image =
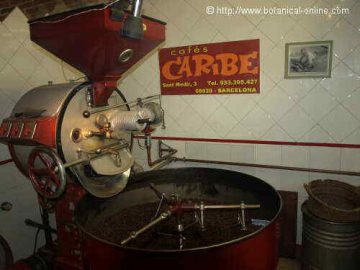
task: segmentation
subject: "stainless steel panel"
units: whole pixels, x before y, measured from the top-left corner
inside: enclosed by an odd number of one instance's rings
[[[79,159],[79,149],[82,152],[92,152],[96,149],[105,147],[106,145],[110,145],[116,142],[116,140],[95,136],[75,142],[71,139],[71,134],[74,129],[86,130],[90,130],[94,131],[98,130],[96,123],[97,114],[94,114],[87,118],[83,117],[83,112],[90,109],[87,103],[87,87],[84,87],[72,94],[71,100],[64,105],[63,118],[58,120],[61,121],[60,139],[62,154],[66,162],[73,162]],[[98,167],[101,162],[106,169],[114,175],[97,175],[93,169],[89,164],[81,164],[69,168],[79,181],[88,192],[97,197],[109,197],[118,193],[124,189],[127,183],[128,178],[130,174],[130,167],[123,173],[123,168],[118,168],[114,157],[110,155],[106,155],[96,160]],[[122,104],[124,101],[118,92],[114,91],[112,95],[108,100],[109,106]],[[123,133],[123,137],[130,145],[131,141],[131,133]],[[128,110],[126,105],[112,110]],[[131,151],[125,149],[122,151]]]
[[[46,85],[35,88],[31,90],[24,94],[16,104],[12,112],[11,116],[15,116],[16,113],[30,112],[44,110],[43,116],[54,116],[58,114],[66,98],[73,89],[82,83],[65,83],[67,84],[62,84]]]
[[[321,219],[311,214],[305,202],[302,207],[303,217],[303,247],[302,270],[358,270],[360,266],[360,222],[333,222]]]

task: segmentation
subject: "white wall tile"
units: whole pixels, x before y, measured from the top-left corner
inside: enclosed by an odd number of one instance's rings
[[[220,105],[219,101],[213,96],[211,95],[207,95],[203,96],[195,96],[192,98],[191,105],[194,109],[203,119],[208,120],[211,115]]]
[[[348,144],[360,144],[360,128],[357,129],[343,140],[343,143]]]
[[[308,142],[312,143],[316,142],[321,143],[335,143],[335,141],[330,135],[330,134],[321,127],[318,125],[316,125],[303,136],[300,140],[304,142]]]
[[[275,145],[263,145],[259,144],[261,145],[256,145],[256,163],[260,164],[273,165],[277,165],[281,164],[281,146]]]
[[[358,75],[360,75],[360,47],[356,48],[358,49],[351,50],[353,51],[343,60],[346,65],[355,73]],[[360,28],[360,23],[359,25],[359,30]]]
[[[340,142],[352,132],[357,128],[358,128],[360,124],[356,118],[349,112],[343,106],[339,105],[332,111],[321,120],[320,123],[321,127],[328,131],[332,138],[333,138],[338,142]]]
[[[360,171],[360,149],[341,149],[341,170],[346,171]]]
[[[284,130],[293,138],[296,140],[298,140],[312,128],[314,127],[315,123],[309,116],[305,111],[298,106],[294,106],[282,119],[280,119],[279,123]]]
[[[11,65],[6,65],[0,73],[0,88],[3,92],[5,94],[13,101],[17,101],[25,92],[27,90],[29,90],[25,80],[22,77]]]
[[[39,66],[39,62],[31,55],[25,47],[21,46],[16,52],[12,59],[10,60],[10,64],[25,80],[29,79],[32,74],[34,73],[35,69]]]
[[[278,190],[281,186],[281,176],[278,170],[256,168],[254,177],[255,176],[260,179],[266,182],[271,185],[276,189]]]
[[[195,112],[193,108],[189,105],[188,104],[185,108],[183,113],[176,120],[179,125],[184,129],[189,136],[193,136],[195,135],[197,130],[203,125],[204,121],[199,114]]]
[[[349,67],[342,63],[340,63],[332,72],[332,78],[323,79],[320,83],[330,94],[338,99],[338,101],[343,102],[352,92],[358,88],[360,83],[360,79]]]
[[[235,95],[234,97],[230,97],[226,99],[227,100],[223,103],[223,107],[224,105],[230,113],[231,112],[234,117],[238,120],[240,120],[244,118],[256,105],[255,101],[254,101],[248,97],[243,95]]]
[[[355,6],[352,7],[350,14],[346,15],[345,14],[345,19],[355,27],[359,29],[360,25],[360,18],[356,15],[360,14],[360,2],[358,1],[354,1],[356,2]]]
[[[340,170],[340,149],[338,148],[315,147],[314,147],[310,147],[310,167],[312,168],[321,169],[336,170]]]
[[[304,189],[303,185],[309,181],[309,172],[308,172],[284,170],[279,172],[280,180],[280,184],[278,188],[280,190],[284,190],[289,191],[298,192],[298,196],[307,196],[305,189]]]
[[[257,138],[255,134],[249,129],[241,123],[238,123],[230,130],[226,136],[227,139],[232,139],[241,138],[247,140],[253,140]]]
[[[297,102],[303,98],[309,93],[311,89],[313,89],[318,82],[319,81],[315,79],[299,80],[300,79],[294,80],[285,80],[285,79],[280,81],[278,85],[287,93],[289,97],[290,97],[296,102]]]
[[[232,162],[247,163],[255,163],[255,145],[243,144],[233,144],[232,146],[231,144],[230,155],[230,159]]]
[[[4,24],[0,23],[0,56],[7,61],[9,61],[13,56],[19,47],[20,45],[20,41],[16,38],[14,34],[10,32],[6,26]]]
[[[237,124],[237,121],[235,117],[224,107],[220,107],[209,117],[208,121],[207,121],[212,128],[216,133],[221,138],[225,137],[228,132]]]
[[[274,126],[260,138],[263,140],[270,141],[278,141],[276,140],[282,141],[289,142],[294,140],[280,127],[281,126],[275,125]]]
[[[214,144],[207,144],[207,158],[205,158],[209,160],[224,161],[230,161],[230,154],[231,146],[228,144],[218,144],[212,143]]]
[[[332,29],[324,37],[325,40],[335,40],[338,42],[334,43],[334,51],[338,56],[342,58],[346,57],[349,53],[359,45],[360,41],[360,37],[358,29],[354,27],[354,26],[344,19],[340,19]]]
[[[258,25],[259,30],[261,31],[271,39],[275,44],[277,43],[282,39],[283,39],[287,32],[295,25],[295,21],[289,16],[270,16],[272,15],[264,17],[266,18]]]
[[[360,119],[360,110],[359,106],[360,98],[360,88],[353,92],[345,99],[343,104],[345,108],[347,108],[356,118]]]
[[[282,159],[282,165],[287,166],[293,167],[308,168],[309,166],[309,151],[308,147],[287,146],[283,146],[281,147]]]
[[[185,148],[186,153],[186,157],[192,159],[207,159],[207,147],[206,143],[196,142],[187,142]]]
[[[286,95],[280,87],[275,87],[266,97],[259,102],[259,105],[267,112],[277,121],[289,111],[295,104],[293,100],[287,95]]]
[[[327,93],[327,92],[322,86],[318,85],[313,89],[312,89],[308,95],[303,99],[301,100],[300,105],[310,116],[313,120],[318,121],[321,119],[338,104],[338,103],[334,97]]]
[[[21,42],[22,42],[27,38],[29,37],[29,26],[27,22],[28,20],[26,17],[18,7],[16,7],[6,18],[3,22],[3,23],[14,35]]]
[[[308,16],[304,15],[299,22],[302,26],[318,40],[322,38],[325,34],[331,30],[334,25],[340,18],[336,16],[330,18],[326,16]],[[317,1],[316,6],[328,7],[328,5],[323,1]]]
[[[263,71],[275,82],[279,82],[284,76],[284,68],[285,56],[283,48],[275,47],[274,47],[266,57],[262,60],[261,65]]]
[[[274,125],[274,121],[270,115],[263,111],[260,107],[256,106],[253,110],[242,119],[240,123],[245,127],[249,129],[256,138],[260,138]]]

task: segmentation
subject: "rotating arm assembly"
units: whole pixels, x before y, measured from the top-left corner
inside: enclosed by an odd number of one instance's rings
[[[121,245],[125,245],[138,237],[145,232],[151,229],[163,221],[164,221],[172,216],[176,217],[176,227],[177,235],[156,232],[160,235],[177,237],[179,241],[179,248],[182,249],[186,238],[182,235],[186,230],[194,225],[198,224],[200,228],[200,231],[206,231],[205,220],[205,210],[238,210],[237,226],[241,226],[241,230],[246,231],[246,223],[245,210],[256,209],[261,208],[260,204],[245,204],[243,201],[239,204],[207,204],[202,201],[195,203],[184,202],[180,200],[178,194],[172,194],[169,199],[166,194],[159,191],[152,182],[148,185],[160,200],[155,215],[150,222],[138,230],[130,233],[128,237],[121,242]],[[181,218],[184,212],[194,212],[195,221],[185,227],[181,222]],[[160,213],[160,209],[162,208],[165,202],[166,211]]]

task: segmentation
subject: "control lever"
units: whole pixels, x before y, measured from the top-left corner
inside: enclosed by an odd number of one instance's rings
[[[58,232],[55,229],[49,226],[44,225],[34,221],[30,219],[25,219],[25,221],[24,221],[27,226],[32,227],[43,230],[49,230],[51,232],[56,234]]]

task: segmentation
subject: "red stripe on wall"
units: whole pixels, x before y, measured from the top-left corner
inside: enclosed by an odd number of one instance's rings
[[[322,147],[343,148],[360,148],[360,144],[350,144],[328,143],[305,142],[299,142],[277,141],[254,140],[248,140],[226,139],[217,139],[203,138],[181,137],[154,136],[153,139],[160,140],[184,141],[203,142],[224,143],[228,143],[251,144],[255,144],[278,145],[298,146],[317,147]],[[136,138],[144,138],[144,136],[133,136]]]

